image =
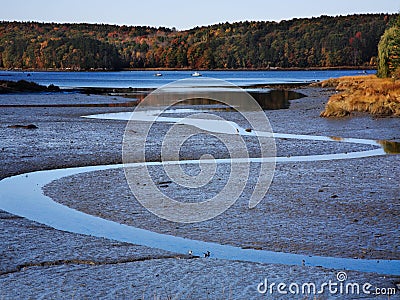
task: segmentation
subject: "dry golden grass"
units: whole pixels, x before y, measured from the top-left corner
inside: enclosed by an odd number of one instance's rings
[[[330,97],[325,109],[321,114],[322,117],[342,117],[348,115],[352,112],[367,112],[374,115],[389,116],[400,116],[400,80],[386,79],[377,78],[374,74],[369,76],[351,76],[323,81],[320,85],[323,87],[333,87],[342,92]]]

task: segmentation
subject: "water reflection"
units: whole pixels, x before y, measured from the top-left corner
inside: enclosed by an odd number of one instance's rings
[[[305,97],[303,94],[297,92],[286,90],[271,90],[267,92],[262,91],[248,92],[258,103],[264,110],[285,109],[289,108],[290,104],[289,100],[293,100]]]
[[[290,104],[290,100],[298,99],[304,97],[304,95],[293,91],[285,90],[278,90],[260,89],[258,90],[246,90],[257,102],[263,110],[268,110],[285,109],[289,108]],[[195,98],[188,100],[184,100],[182,104],[203,105],[207,105],[218,104],[219,102],[211,99],[205,98]],[[219,93],[224,93],[223,98],[228,97],[234,97],[238,98],[238,105],[243,106],[242,102],[247,100],[240,97],[239,93],[232,94],[236,91],[228,90],[221,91],[215,93],[214,91],[213,96],[217,99],[222,95]]]
[[[225,102],[233,103],[233,107],[241,107],[241,110],[252,111],[259,109],[249,102],[249,95],[253,97],[261,108],[265,110],[287,109],[290,105],[290,100],[298,99],[304,97],[304,95],[293,91],[285,90],[255,89],[242,90],[242,89],[230,87],[192,87],[166,88],[158,90],[146,96],[146,106],[168,106],[172,103],[176,104],[193,105],[213,105]]]

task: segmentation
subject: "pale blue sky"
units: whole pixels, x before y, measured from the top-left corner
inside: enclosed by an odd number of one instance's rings
[[[67,1],[45,0],[28,1],[24,0],[0,0],[1,5],[0,20],[36,21],[51,22],[69,22],[104,23],[124,25],[141,25],[173,27],[180,29],[188,29],[197,26],[213,24],[227,21],[230,22],[248,20],[278,21],[285,19],[326,15],[344,15],[358,13],[395,13],[400,11],[400,0],[269,0],[247,0],[243,1],[227,0],[198,0],[194,1],[172,0],[142,0],[138,1],[120,0],[71,0]]]

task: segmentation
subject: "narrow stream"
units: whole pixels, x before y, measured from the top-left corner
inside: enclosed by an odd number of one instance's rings
[[[377,149],[328,154],[268,158],[253,158],[253,162],[260,162],[274,159],[277,162],[316,161],[327,160],[334,160],[360,158],[384,155],[387,153],[395,154],[395,149],[399,150],[400,143],[376,140],[351,138],[332,137],[324,136],[277,133],[249,131],[235,123],[230,121],[204,119],[165,117],[156,116],[162,112],[165,114],[172,114],[195,112],[201,112],[201,110],[181,109],[174,109],[165,111],[158,110],[154,110],[135,112],[135,120],[140,121],[177,123],[194,126],[200,129],[210,132],[232,134],[239,134],[243,136],[262,136],[278,138],[317,141],[323,141],[349,143],[369,145],[376,146]],[[85,118],[102,119],[129,121],[132,116],[132,112],[123,112],[119,113],[113,113],[84,116]]]
[[[42,188],[52,181],[68,176],[94,171],[122,168],[123,164],[110,165],[81,167],[40,171],[10,177],[0,181],[0,209],[8,212],[49,226],[59,230],[105,238],[156,248],[177,253],[187,254],[190,249],[194,255],[202,256],[204,252],[210,251],[212,258],[274,264],[318,266],[334,269],[343,269],[384,274],[400,275],[400,260],[374,260],[302,255],[297,254],[240,248],[232,246],[183,238],[154,232],[114,222],[81,212],[56,202],[49,197],[43,194]],[[281,138],[352,143],[376,146],[376,149],[345,153],[269,158],[250,158],[250,162],[259,162],[273,160],[281,163],[299,161],[309,161],[347,159],[385,155],[387,149],[392,153],[399,149],[398,143],[390,144],[375,140],[331,137],[274,133],[272,137]],[[214,123],[224,121],[165,117],[158,117],[157,122],[181,122],[187,125],[191,125],[207,131],[247,135],[271,136],[270,132],[249,132],[232,122],[229,127]],[[116,113],[109,114],[85,116],[89,118],[123,120],[129,120],[132,113]],[[198,160],[184,160],[182,161],[131,163],[129,167],[148,165],[177,164],[199,164]],[[136,116],[141,121],[154,121],[154,114],[143,113]],[[218,159],[209,161],[209,163],[231,163],[232,159]],[[201,163],[208,163],[206,159]],[[238,160],[248,160],[244,158]]]
[[[400,275],[400,260],[373,260],[303,255],[262,250],[247,249],[226,245],[183,238],[154,232],[114,222],[81,212],[58,203],[43,194],[42,187],[54,180],[86,172],[122,168],[123,164],[113,165],[94,166],[40,171],[10,177],[0,181],[0,209],[19,216],[41,223],[59,230],[105,238],[160,249],[177,253],[187,254],[191,250],[194,255],[202,256],[205,252],[210,251],[212,258],[262,263],[293,265],[319,266],[331,269],[342,269],[383,274]],[[181,161],[175,163],[197,164],[199,161]],[[160,161],[145,164],[162,165]]]

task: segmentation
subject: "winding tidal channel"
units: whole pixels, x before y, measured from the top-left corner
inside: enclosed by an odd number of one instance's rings
[[[210,251],[212,258],[274,264],[317,266],[334,269],[342,269],[383,274],[400,275],[400,260],[382,260],[358,259],[322,256],[312,256],[263,250],[247,249],[226,245],[190,239],[164,234],[157,233],[111,221],[81,212],[56,202],[44,194],[42,188],[47,184],[55,180],[65,177],[88,172],[122,168],[124,164],[79,167],[32,172],[10,177],[0,181],[0,209],[8,212],[46,225],[59,230],[105,238],[160,249],[177,253],[187,254],[190,249],[194,255],[201,256],[205,251]],[[386,155],[390,152],[387,148],[387,142],[366,139],[346,138],[306,135],[298,135],[282,133],[273,133],[273,138],[295,139],[317,141],[324,141],[371,145],[375,149],[342,153],[268,158],[248,158],[252,162],[260,162],[273,159],[276,163],[352,159]],[[170,122],[193,126],[209,132],[221,132],[215,123],[224,121],[166,117],[158,117],[156,122]],[[187,164],[198,164],[200,160],[183,160],[179,161],[132,163],[128,167],[148,165],[159,166],[165,163],[182,165]],[[115,113],[86,116],[88,118],[122,120],[129,120],[132,113]],[[249,135],[271,135],[271,133],[257,132],[249,132],[235,123],[231,125],[233,129],[232,134]],[[138,115],[138,121],[155,121],[151,114],[145,113]],[[209,163],[231,163],[233,159],[211,159]],[[399,144],[390,145],[398,150]],[[201,163],[207,163],[206,159]]]

